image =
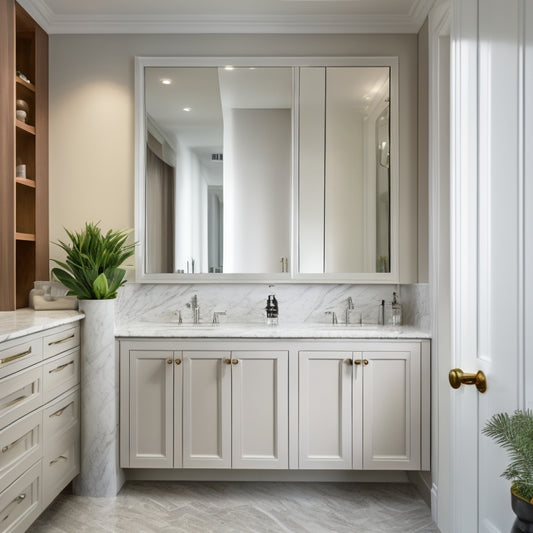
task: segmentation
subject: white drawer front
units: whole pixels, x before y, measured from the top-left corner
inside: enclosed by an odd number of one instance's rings
[[[39,366],[23,370],[0,380],[0,428],[4,427],[33,410],[41,406],[42,402],[42,368]]]
[[[80,330],[79,326],[73,326],[51,334],[44,337],[44,358],[48,358],[78,346],[80,342]]]
[[[72,393],[65,394],[50,404],[44,409],[43,416],[43,425],[46,438],[46,444],[53,441],[54,437],[64,432],[79,423],[80,415],[80,395],[79,389]],[[47,453],[47,448],[44,452]]]
[[[33,337],[27,338],[22,338],[15,341],[7,342],[2,344],[0,350],[0,378],[11,374],[34,364],[42,360],[42,339]]]
[[[78,384],[80,380],[80,368],[79,363],[80,357],[80,353],[79,349],[74,349],[66,354],[54,358],[46,362],[43,366],[43,403],[47,403]]]
[[[39,461],[4,491],[0,495],[0,522],[3,533],[12,533],[25,531],[29,526],[38,516],[42,509],[41,462]]]
[[[30,414],[7,427],[0,432],[0,491],[4,490],[18,477],[33,464],[41,458],[42,452],[42,413],[40,410]]]
[[[78,423],[68,431],[60,435],[46,444],[47,450],[43,459],[43,503],[46,508],[53,500],[61,491],[80,471],[80,453],[79,436],[80,428]]]

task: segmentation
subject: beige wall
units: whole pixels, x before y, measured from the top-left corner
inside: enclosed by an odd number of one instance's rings
[[[101,220],[103,229],[134,227],[134,56],[172,56],[240,56],[343,56],[386,55],[399,56],[400,170],[401,235],[410,235],[416,238],[401,239],[400,245],[402,249],[400,269],[403,282],[415,282],[417,273],[417,35],[122,35],[52,35],[50,39],[50,237],[53,242],[64,237],[63,227],[79,230],[87,220]],[[57,248],[52,246],[51,257],[58,257]]]

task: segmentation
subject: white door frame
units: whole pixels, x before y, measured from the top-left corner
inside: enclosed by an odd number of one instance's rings
[[[445,376],[450,366],[450,180],[450,33],[451,21],[450,0],[441,0],[432,9],[428,17],[429,73],[429,201],[429,267],[432,326],[432,381],[431,414],[432,424],[431,507],[433,519],[443,531],[449,531],[450,486],[449,473],[449,454],[450,398]]]

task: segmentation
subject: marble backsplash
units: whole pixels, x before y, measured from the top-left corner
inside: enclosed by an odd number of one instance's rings
[[[400,296],[403,324],[426,330],[430,329],[429,304],[429,292],[427,284],[408,285],[294,284],[282,284],[271,286],[264,284],[148,284],[128,283],[120,290],[116,310],[116,320],[119,325],[139,321],[177,321],[177,312],[181,311],[183,323],[192,323],[192,311],[187,306],[193,295],[197,295],[202,322],[210,323],[214,311],[225,311],[226,315],[220,318],[221,322],[262,324],[266,318],[264,310],[268,294],[275,293],[279,307],[279,323],[284,324],[309,323],[331,323],[331,317],[325,311],[336,311],[339,323],[344,322],[347,299],[351,297],[357,310],[361,311],[364,324],[377,324],[380,300],[385,300],[385,321],[390,323],[392,292],[397,290]]]

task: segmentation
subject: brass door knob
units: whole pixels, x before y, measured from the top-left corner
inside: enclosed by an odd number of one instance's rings
[[[363,362],[364,365],[368,365],[369,363],[370,362],[366,359],[364,359]]]
[[[346,359],[345,361],[347,365],[353,365],[353,363],[351,359]]]
[[[182,361],[180,360],[182,359],[176,359],[175,362],[176,365],[180,365]]]
[[[449,371],[449,381],[452,388],[457,389],[463,384],[466,385],[475,385],[479,392],[484,393],[487,389],[487,382],[486,377],[482,371],[478,371],[477,373],[465,373],[462,369],[456,368]]]
[[[225,360],[224,358],[224,363],[228,365],[232,364],[231,363],[231,359],[227,358]]]
[[[168,365],[171,365],[172,363],[172,359],[168,359],[167,362]]]
[[[357,359],[357,360],[354,361],[355,366],[356,365],[360,365],[362,361]]]
[[[238,363],[238,359],[232,359],[231,363],[234,365],[237,365]]]

